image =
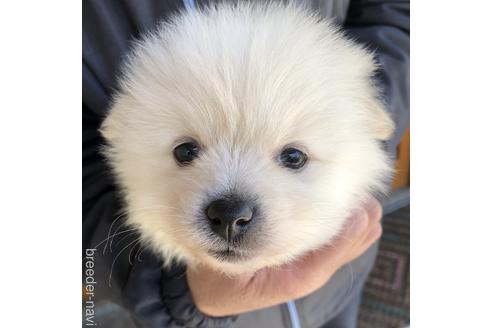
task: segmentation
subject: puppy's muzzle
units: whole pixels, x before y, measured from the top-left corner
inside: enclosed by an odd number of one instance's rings
[[[219,236],[226,240],[228,243],[244,234],[253,223],[254,219],[254,208],[250,202],[235,198],[222,198],[211,202],[206,209],[206,214],[212,231]]]

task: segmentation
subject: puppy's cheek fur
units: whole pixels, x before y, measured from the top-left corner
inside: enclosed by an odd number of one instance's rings
[[[374,136],[377,140],[385,141],[390,139],[394,133],[395,128],[393,121],[385,109],[381,101],[376,98],[376,96],[372,96],[367,102],[366,106],[368,113],[367,118],[368,116],[367,124],[370,130]]]

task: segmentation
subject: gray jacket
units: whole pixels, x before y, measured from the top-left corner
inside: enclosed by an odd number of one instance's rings
[[[95,278],[98,282],[95,291],[96,305],[94,309],[95,321],[98,327],[297,327],[354,327],[360,293],[365,279],[370,271],[377,252],[377,245],[373,246],[362,256],[339,270],[323,288],[304,298],[274,307],[226,318],[210,318],[200,313],[195,307],[191,299],[182,267],[174,267],[164,271],[158,258],[148,253],[142,254],[130,264],[128,260],[132,250],[123,249],[125,234],[120,234],[114,238],[111,251],[102,252],[104,244],[97,248],[95,260]],[[111,224],[122,207],[109,170],[99,152],[103,140],[98,130],[107,109],[112,92],[116,87],[116,79],[121,61],[129,48],[131,40],[184,7],[184,2],[194,5],[190,1],[174,0],[83,0],[83,245],[84,249],[93,248],[111,232]],[[374,49],[381,67],[378,75],[388,108],[396,124],[396,134],[387,144],[388,150],[393,152],[402,134],[409,123],[409,1],[373,0],[299,0],[342,25],[350,36]],[[199,7],[212,0],[197,0]]]

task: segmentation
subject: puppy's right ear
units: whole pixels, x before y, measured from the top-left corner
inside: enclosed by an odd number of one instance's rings
[[[375,58],[375,54],[371,51],[367,50],[364,48],[358,48],[356,60],[354,60],[357,64],[353,65],[353,69],[356,69],[356,74],[363,78],[365,83],[364,90],[359,94],[363,108],[363,117],[365,118],[367,127],[373,136],[378,140],[385,141],[390,139],[394,132],[394,122],[387,111],[383,102],[381,99],[381,91],[374,80],[376,72],[379,66]]]

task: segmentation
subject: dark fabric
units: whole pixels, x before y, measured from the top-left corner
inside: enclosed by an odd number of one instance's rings
[[[378,251],[378,243],[376,243],[368,249],[364,255],[345,265],[338,270],[323,287],[309,295],[296,301],[297,306],[301,320],[301,327],[323,327],[329,324],[329,327],[338,327],[334,324],[344,321],[345,325],[340,327],[345,327],[356,328],[357,311],[354,307],[353,303],[358,301],[357,296],[361,293],[365,281],[371,270]]]
[[[373,269],[364,287],[358,322],[358,328],[371,328],[376,327],[381,328],[404,327],[410,325],[410,205],[383,217],[383,234],[380,240],[380,249]]]
[[[209,327],[213,328],[230,327],[236,318],[235,316],[219,318],[214,318],[208,317],[199,312],[193,304],[188,288],[184,267],[175,266],[162,270],[162,264],[152,253],[144,252],[140,261],[136,261],[132,268],[126,285],[124,288],[124,296],[127,307],[135,314],[137,319],[143,327],[196,327],[201,328]]]
[[[109,168],[100,153],[103,140],[98,130],[108,108],[113,91],[117,88],[116,82],[121,62],[131,45],[131,40],[154,28],[158,22],[183,9],[182,0],[83,0],[83,58],[82,62],[83,88],[82,116],[83,120],[83,248],[91,248],[99,244],[96,261],[99,275],[98,293],[99,301],[106,298],[131,310],[137,324],[143,327],[215,327],[244,326],[257,327],[258,318],[262,318],[263,322],[275,322],[275,326],[290,326],[284,305],[234,317],[222,318],[209,318],[198,312],[191,299],[182,268],[174,268],[163,272],[160,260],[150,253],[143,253],[141,261],[135,261],[132,245],[125,242],[126,234],[115,236],[111,251],[101,252],[106,243],[100,243],[111,233],[123,230],[121,214],[122,203]],[[376,50],[381,67],[379,77],[390,112],[397,123],[397,133],[389,145],[390,150],[394,150],[400,136],[408,124],[409,108],[409,5],[408,1],[360,1],[338,0],[322,2],[324,1],[302,1],[319,10],[322,14],[346,25],[350,35]],[[338,288],[345,288],[353,280],[342,267],[323,289],[296,303],[301,304],[321,304],[331,301],[325,297]],[[362,281],[366,278],[363,273],[370,269],[375,253],[369,251],[355,262],[365,269],[355,276]],[[307,305],[301,316],[326,321],[333,317],[333,313],[317,313]],[[108,287],[108,293],[102,293],[101,289]],[[107,276],[111,277],[111,288]]]

